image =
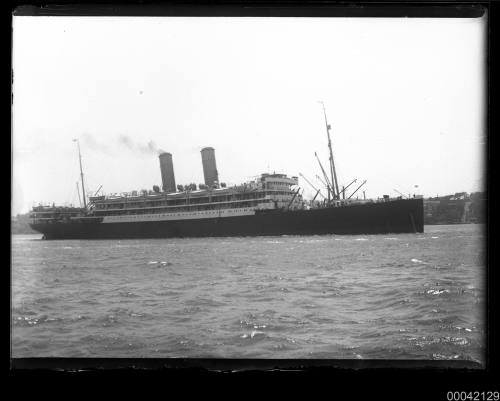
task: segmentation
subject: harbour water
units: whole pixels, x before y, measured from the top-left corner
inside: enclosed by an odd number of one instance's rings
[[[43,241],[40,235],[13,235],[12,240],[12,322],[11,341],[13,357],[130,357],[271,358],[440,359],[476,361],[484,365],[486,341],[486,266],[484,225],[426,226],[423,234],[297,236],[145,240],[89,240]]]

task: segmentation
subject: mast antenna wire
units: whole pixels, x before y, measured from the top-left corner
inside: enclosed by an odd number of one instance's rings
[[[68,188],[66,192],[65,193],[64,199],[66,202],[73,198],[75,189],[74,185],[72,185],[71,181],[73,180],[70,178],[75,176],[75,172],[76,164],[71,163],[71,164],[67,166],[67,172],[70,174],[67,174],[66,179],[64,183],[64,188]],[[72,158],[72,162],[74,161]]]
[[[82,166],[82,160],[81,155],[80,146],[78,138],[72,140],[77,143],[79,159],[80,171],[81,175],[82,191],[84,207],[85,209],[87,208],[85,192],[84,181],[84,176]]]
[[[78,180],[76,183],[76,187],[79,201],[79,205],[81,208],[82,204],[81,206],[81,200],[79,187]]]

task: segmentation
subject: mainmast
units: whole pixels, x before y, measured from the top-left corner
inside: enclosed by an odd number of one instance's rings
[[[330,132],[331,127],[328,123],[326,113],[325,107],[323,101],[319,101],[322,105],[324,114],[326,128],[328,139],[328,144],[330,156],[329,160],[330,160],[331,179],[332,183],[332,189],[334,193],[334,198],[339,199],[339,192],[337,179],[332,149],[331,143]]]
[[[73,139],[73,141],[77,143],[78,148],[79,160],[80,169],[81,177],[82,189],[84,208],[87,209],[85,192],[84,183],[84,177],[83,173],[81,155],[79,141],[78,139]]]

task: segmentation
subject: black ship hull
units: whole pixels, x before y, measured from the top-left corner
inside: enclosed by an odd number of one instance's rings
[[[348,206],[289,211],[273,210],[257,212],[255,215],[206,219],[200,219],[119,223],[103,223],[100,218],[79,220],[81,221],[37,223],[30,224],[33,229],[43,234],[45,239],[122,239],[145,238],[194,237],[261,236],[298,235],[349,234],[419,233],[424,231],[423,214],[423,199],[409,199],[384,202],[368,203]]]

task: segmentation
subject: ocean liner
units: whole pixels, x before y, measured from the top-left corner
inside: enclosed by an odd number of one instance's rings
[[[162,187],[154,186],[152,190],[105,196],[90,196],[88,203],[85,194],[80,148],[78,144],[83,201],[83,207],[35,206],[30,214],[30,227],[43,234],[44,239],[113,239],[189,237],[245,236],[408,233],[423,232],[423,197],[391,198],[386,195],[379,199],[357,199],[352,196],[366,181],[346,198],[346,187],[339,190],[331,146],[330,131],[325,112],[325,119],[330,155],[330,176],[326,173],[318,157],[328,195],[324,196],[319,189],[312,200],[303,200],[297,176],[265,173],[241,185],[229,186],[219,182],[214,149],[210,147],[201,150],[204,179],[204,184],[176,185],[171,153],[163,152],[159,155]],[[305,177],[301,175],[312,187],[316,189]],[[320,194],[323,200],[316,200]]]

